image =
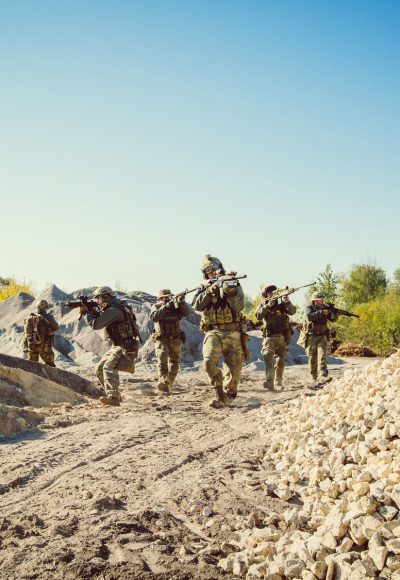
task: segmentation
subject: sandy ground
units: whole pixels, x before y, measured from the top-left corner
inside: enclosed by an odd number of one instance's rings
[[[261,471],[259,459],[266,442],[259,435],[260,405],[273,405],[279,414],[282,401],[304,394],[315,396],[307,387],[308,375],[305,365],[287,367],[284,390],[271,393],[262,389],[263,372],[251,366],[244,370],[238,399],[230,408],[215,410],[207,407],[212,393],[205,374],[200,370],[184,371],[179,375],[174,393],[168,397],[157,396],[154,369],[141,368],[132,379],[124,375],[122,386],[123,404],[120,408],[104,407],[93,401],[76,406],[62,404],[51,407],[40,430],[14,439],[0,441],[0,579],[49,578],[117,578],[214,579],[230,577],[217,568],[223,542],[228,540],[239,522],[269,523],[271,511],[281,512],[287,504],[280,499],[267,496],[261,483],[268,473]],[[369,364],[368,359],[349,359],[331,367],[331,376],[339,376],[347,368]]]

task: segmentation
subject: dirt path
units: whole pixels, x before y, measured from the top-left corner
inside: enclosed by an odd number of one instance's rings
[[[211,393],[205,375],[200,371],[180,373],[174,395],[160,399],[155,390],[154,373],[142,368],[133,379],[125,379],[122,388],[124,402],[120,408],[103,408],[97,401],[74,407],[66,405],[53,406],[39,433],[0,444],[0,580],[31,578],[201,578],[206,579],[226,577],[216,566],[222,542],[229,539],[239,521],[267,521],[271,510],[281,512],[286,502],[266,496],[262,483],[267,474],[261,472],[258,458],[265,443],[259,436],[260,417],[258,410],[261,404],[275,405],[278,414],[281,402],[305,392],[314,396],[305,386],[308,376],[306,366],[294,366],[287,369],[283,392],[269,393],[262,388],[263,372],[250,367],[244,370],[237,402],[228,409],[216,410],[207,408]],[[346,368],[367,364],[365,360],[349,360],[332,368],[332,375],[340,375]]]

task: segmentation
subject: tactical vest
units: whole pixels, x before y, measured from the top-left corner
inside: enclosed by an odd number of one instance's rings
[[[115,346],[119,346],[130,352],[133,352],[138,350],[137,338],[139,334],[139,330],[136,321],[136,317],[130,305],[125,302],[113,302],[108,305],[106,309],[111,307],[116,308],[122,312],[124,316],[124,322],[116,322],[107,326],[105,330],[107,336],[108,336]]]
[[[43,316],[38,313],[31,313],[29,317],[24,322],[24,328],[27,342],[29,348],[34,348],[38,349],[46,347],[45,345],[51,346],[52,342],[52,335],[54,334],[51,330],[49,323]]]
[[[286,336],[289,328],[289,318],[286,312],[285,306],[282,304],[277,304],[279,305],[272,306],[269,311],[265,316],[263,320],[263,336],[266,337],[273,335],[282,334]]]
[[[201,317],[200,330],[207,331],[215,328],[219,330],[240,330],[241,328],[240,317],[230,306],[226,298],[222,298],[219,296],[212,296],[211,304],[202,311]]]

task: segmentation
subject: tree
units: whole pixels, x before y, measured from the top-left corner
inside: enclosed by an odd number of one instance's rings
[[[334,274],[330,264],[327,264],[326,269],[317,276],[316,283],[314,287],[312,287],[312,292],[320,292],[324,294],[326,302],[330,302],[335,303],[337,298],[337,290],[339,282],[338,276]]]
[[[346,308],[351,309],[357,304],[363,304],[383,296],[387,290],[388,282],[385,271],[382,268],[369,264],[354,265],[348,276],[343,278],[341,294]]]
[[[392,280],[391,286],[395,292],[396,294],[400,296],[400,268],[398,268],[394,271],[393,278],[393,282]]]

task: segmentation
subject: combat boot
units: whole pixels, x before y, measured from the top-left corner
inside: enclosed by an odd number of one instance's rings
[[[263,382],[263,387],[267,390],[272,391],[276,390],[274,388],[274,382],[270,380],[267,380]]]
[[[157,386],[158,389],[161,393],[166,394],[168,395],[170,392],[169,387],[169,383],[166,379],[166,381],[160,381]]]
[[[226,396],[223,390],[223,386],[218,386],[215,388],[216,398],[210,403],[210,407],[218,409],[225,407],[225,405],[227,401]]]
[[[104,405],[111,406],[120,406],[120,401],[119,399],[115,397],[111,397],[105,396],[106,397],[102,397],[98,400]]]

